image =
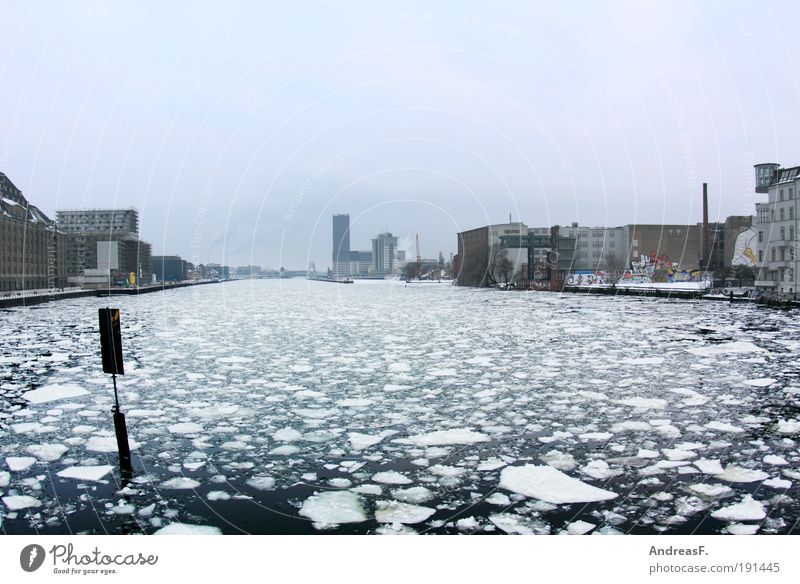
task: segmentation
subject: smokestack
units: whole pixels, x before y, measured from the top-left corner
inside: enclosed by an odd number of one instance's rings
[[[709,228],[708,205],[707,183],[703,182],[703,236],[702,263],[701,267],[704,271],[708,270],[710,262],[709,237]]]

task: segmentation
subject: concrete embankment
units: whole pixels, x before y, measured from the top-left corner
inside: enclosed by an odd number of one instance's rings
[[[218,283],[220,281],[202,281],[198,282],[185,282],[129,288],[105,288],[101,289],[42,292],[37,294],[5,297],[0,297],[0,309],[24,306],[31,306],[58,300],[96,296],[103,297],[125,295],[136,295],[206,284]]]

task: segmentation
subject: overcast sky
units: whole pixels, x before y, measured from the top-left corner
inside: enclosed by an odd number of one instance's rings
[[[313,259],[319,269],[331,263],[331,214],[351,213],[351,248],[368,250],[376,232],[390,230],[411,248],[417,232],[425,258],[456,251],[455,232],[513,218],[537,227],[569,223],[616,226],[628,223],[683,223],[700,221],[702,181],[709,182],[712,219],[753,212],[753,163],[800,164],[800,4],[793,2],[462,2],[288,2],[97,2],[5,2],[0,9],[0,167],[34,204],[53,217],[56,208],[135,207],[140,211],[142,237],[153,244],[153,254],[179,254],[190,260],[302,269]]]

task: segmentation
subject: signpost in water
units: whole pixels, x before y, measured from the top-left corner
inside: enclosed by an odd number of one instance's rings
[[[112,375],[114,388],[115,404],[112,409],[116,436],[119,453],[120,466],[123,472],[132,472],[131,456],[125,419],[124,415],[120,410],[116,380],[116,375],[124,375],[120,321],[120,310],[115,308],[100,308],[99,313],[99,318],[103,372]]]

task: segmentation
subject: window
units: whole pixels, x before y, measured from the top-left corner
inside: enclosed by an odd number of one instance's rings
[[[774,248],[771,248],[771,261],[773,261],[773,263],[776,259],[776,248],[772,247]]]
[[[789,207],[789,218],[790,220],[794,220],[794,207],[792,206],[793,207]]]
[[[785,218],[785,212],[784,208],[780,208],[780,219],[782,222]]]
[[[759,261],[760,263],[763,262],[763,250],[759,250]]]
[[[780,249],[780,259],[781,261],[785,261],[785,249],[786,248],[782,247]]]
[[[785,227],[781,226],[783,227],[780,227],[780,237],[781,241],[785,240]]]
[[[780,189],[779,192],[779,199],[780,201],[784,201],[784,189]]]
[[[763,231],[759,231],[758,234],[758,241],[759,243],[763,243]]]
[[[789,229],[789,239],[793,241],[794,239],[794,226],[790,226]]]

